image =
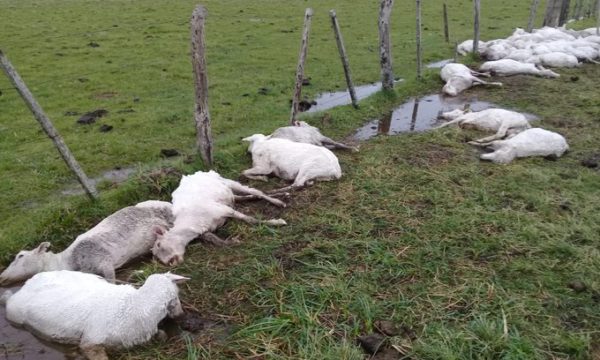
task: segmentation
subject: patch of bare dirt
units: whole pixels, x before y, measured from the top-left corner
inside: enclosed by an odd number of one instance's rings
[[[440,145],[433,144],[429,144],[419,149],[419,151],[411,154],[406,158],[408,164],[419,167],[425,167],[440,166],[448,164],[452,158],[454,158],[456,155],[453,151]]]

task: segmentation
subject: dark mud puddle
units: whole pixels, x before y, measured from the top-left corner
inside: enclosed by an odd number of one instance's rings
[[[367,140],[381,134],[386,135],[396,135],[401,133],[414,132],[420,132],[432,129],[442,123],[437,119],[441,113],[463,108],[468,105],[472,111],[479,111],[491,108],[501,108],[491,102],[481,101],[475,96],[470,96],[449,97],[438,94],[418,98],[413,98],[401,105],[390,113],[380,119],[370,121],[356,131],[352,137],[354,140]],[[525,114],[529,120],[538,120],[535,115]]]
[[[5,306],[0,306],[0,359],[13,360],[19,359],[34,360],[78,360],[84,358],[79,356],[75,347],[62,347],[58,345],[51,345],[37,338],[27,331],[23,329],[12,326],[7,320]],[[18,290],[18,288],[13,288],[12,291]]]
[[[314,105],[305,113],[312,113],[327,110],[339,106],[347,105],[352,103],[348,90],[343,90],[345,91],[322,93],[315,98],[316,105]],[[381,82],[371,84],[363,85],[355,87],[355,91],[358,102],[359,101],[368,97],[382,90]],[[401,79],[394,82],[397,84],[404,80]]]

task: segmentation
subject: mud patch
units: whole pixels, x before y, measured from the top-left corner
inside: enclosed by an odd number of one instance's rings
[[[585,158],[581,160],[581,165],[588,168],[597,169],[600,167],[600,152],[590,154],[585,157]]]
[[[99,109],[89,112],[88,112],[81,116],[77,121],[78,124],[82,124],[87,125],[95,123],[97,119],[105,116],[108,114],[108,110],[103,109]]]
[[[347,105],[352,103],[348,90],[347,89],[343,91],[322,93],[317,96],[314,100],[315,104],[305,111],[308,113],[312,113],[327,110],[339,106]],[[355,90],[357,101],[364,99],[382,90],[382,82],[376,82],[376,83],[358,86],[355,87]],[[403,81],[402,79],[395,81],[395,83],[399,83]]]

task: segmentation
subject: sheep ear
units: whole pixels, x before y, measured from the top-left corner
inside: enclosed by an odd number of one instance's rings
[[[153,225],[152,231],[158,236],[162,236],[166,233],[166,229],[165,228],[161,226],[155,225],[154,227]]]
[[[42,253],[47,252],[51,245],[51,243],[47,242],[42,242],[34,251],[37,253]]]
[[[168,272],[165,274],[173,283],[178,284],[182,283],[186,281],[190,280],[190,278]]]

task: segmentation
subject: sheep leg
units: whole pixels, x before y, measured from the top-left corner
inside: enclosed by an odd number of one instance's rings
[[[238,243],[239,242],[235,239],[231,240],[224,240],[215,234],[211,232],[204,232],[200,237],[202,241],[209,243],[215,246],[222,247],[227,246]]]
[[[500,82],[487,82],[482,80],[475,77],[472,78],[473,85],[483,85],[498,86],[502,86],[504,85]]]
[[[438,126],[434,127],[434,129],[438,129],[441,128],[454,124],[459,123],[463,121],[463,118],[461,117],[455,119],[442,124]]]
[[[490,73],[486,72],[485,73],[479,72],[472,70],[471,71],[471,75],[476,76],[491,77]]]
[[[357,147],[354,147],[346,145],[342,143],[337,142],[332,139],[327,137],[323,137],[321,141],[323,145],[327,147],[336,148],[353,151],[353,152],[357,152],[359,151]]]
[[[508,127],[503,125],[504,126],[501,126],[497,133],[491,136],[485,137],[480,139],[474,140],[474,142],[481,143],[487,143],[491,142],[495,140],[501,139],[505,137],[507,133],[508,129]]]
[[[287,224],[283,219],[279,219],[261,220],[255,218],[244,214],[233,209],[231,209],[231,211],[229,215],[229,217],[243,221],[254,225],[263,223],[268,225],[277,226],[287,225]]]
[[[250,195],[267,201],[271,203],[276,206],[282,207],[286,207],[286,204],[280,200],[274,198],[267,195],[261,191],[241,184],[237,182],[232,180],[225,181],[228,186],[234,193],[238,193]]]
[[[268,175],[272,172],[270,170],[264,169],[260,167],[253,167],[242,172],[242,175],[249,179],[256,180],[258,180],[266,182],[269,180],[268,179],[266,175]]]
[[[104,346],[100,345],[81,345],[80,348],[83,355],[89,360],[109,360],[105,349]]]

